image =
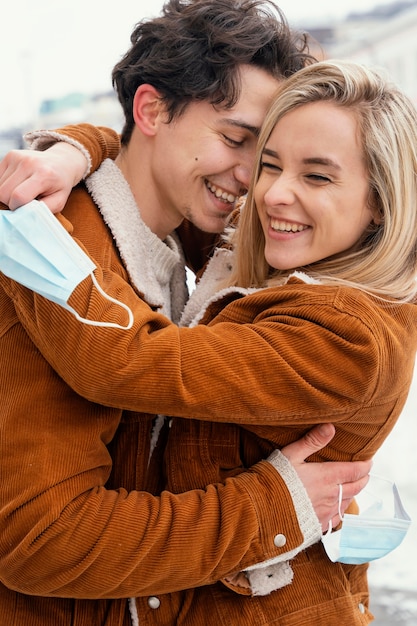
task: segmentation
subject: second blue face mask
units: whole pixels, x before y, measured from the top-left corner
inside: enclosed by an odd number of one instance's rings
[[[321,538],[330,561],[348,564],[362,564],[381,558],[396,549],[403,540],[409,528],[411,521],[402,504],[398,490],[395,484],[382,478],[371,475],[368,485],[358,497],[360,511],[358,515],[346,514],[342,517],[342,528],[333,532],[330,530]],[[341,501],[342,493],[340,493],[339,504]],[[365,503],[361,508],[361,501]]]
[[[98,284],[93,273],[96,266],[93,262],[76,243],[43,202],[35,200],[14,211],[0,210],[0,271],[10,278],[70,311],[80,322],[91,325],[129,329],[133,323],[133,315],[129,307],[107,295]],[[80,317],[76,311],[68,305],[68,300],[75,288],[90,274],[96,287],[105,298],[118,304],[127,311],[128,321],[126,326],[108,322],[101,322]]]

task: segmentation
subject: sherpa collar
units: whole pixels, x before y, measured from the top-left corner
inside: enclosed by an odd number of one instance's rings
[[[220,300],[230,294],[238,294],[242,296],[249,295],[261,290],[263,288],[245,288],[236,286],[226,287],[222,287],[222,284],[227,284],[227,279],[231,272],[234,254],[233,251],[227,248],[218,248],[214,253],[207,266],[196,288],[189,299],[184,309],[180,322],[180,326],[186,326],[191,327],[197,325],[203,318],[210,305]],[[317,284],[319,281],[302,272],[296,271],[289,275],[287,281],[293,277],[297,278],[303,282],[309,284]]]
[[[169,236],[164,242],[148,228],[143,221],[130,188],[117,165],[108,158],[102,164],[99,169],[86,180],[87,189],[98,207],[105,222],[111,231],[120,254],[132,282],[143,295],[148,303],[156,307],[163,307],[164,301],[162,286],[172,281],[171,290],[179,303],[172,308],[183,307],[187,297],[185,282],[185,272],[182,251],[178,242],[173,236]]]

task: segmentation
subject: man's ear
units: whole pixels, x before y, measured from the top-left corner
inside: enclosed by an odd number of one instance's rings
[[[136,125],[144,135],[150,136],[154,135],[157,130],[159,123],[161,123],[163,114],[165,109],[158,91],[151,84],[141,84],[136,91],[133,102],[133,117]]]

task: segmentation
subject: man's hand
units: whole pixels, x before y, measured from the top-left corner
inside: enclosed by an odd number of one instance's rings
[[[343,484],[343,499],[341,505],[341,512],[343,513],[351,501],[367,484],[372,461],[306,463],[305,459],[328,444],[333,437],[335,432],[334,426],[330,424],[323,424],[312,429],[301,439],[285,447],[281,451],[294,467],[308,494],[324,532],[328,530],[330,519],[334,528],[340,522],[339,509],[339,485]]]
[[[54,214],[62,211],[72,189],[82,178],[87,167],[87,160],[79,149],[65,142],[58,142],[45,151],[25,150],[11,150],[0,162],[0,201],[9,206],[13,210],[35,199],[44,201]]]

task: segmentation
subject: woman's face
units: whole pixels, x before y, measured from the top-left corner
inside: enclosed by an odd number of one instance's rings
[[[286,270],[305,266],[348,249],[356,243],[372,219],[372,212],[368,205],[369,193],[369,180],[360,139],[358,126],[354,113],[326,101],[304,105],[286,114],[277,124],[266,144],[263,154],[260,176],[255,188],[255,201],[265,237],[265,256],[268,264],[275,269]]]

